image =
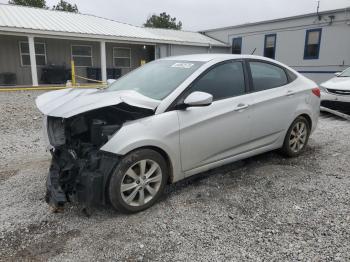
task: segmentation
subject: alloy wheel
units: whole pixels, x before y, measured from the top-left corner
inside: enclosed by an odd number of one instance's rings
[[[143,206],[155,197],[158,192],[161,185],[162,179],[162,171],[158,163],[152,160],[148,159],[144,159],[137,162],[127,170],[123,177],[121,185],[121,194],[123,201],[127,204],[131,206]]]
[[[292,129],[289,140],[289,146],[291,150],[295,153],[297,153],[303,149],[307,140],[307,137],[308,133],[306,124],[303,122],[300,121],[296,122]]]

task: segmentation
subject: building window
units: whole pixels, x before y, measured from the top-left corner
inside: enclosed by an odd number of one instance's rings
[[[264,52],[264,56],[273,59],[275,59],[276,43],[276,34],[268,34],[270,35],[265,35]]]
[[[113,56],[114,66],[118,68],[130,68],[131,66],[131,50],[130,48],[126,48],[114,47],[113,50]]]
[[[89,67],[93,65],[92,58],[92,46],[84,45],[72,45],[71,48],[71,57],[73,61],[74,59],[75,66],[80,67]]]
[[[46,54],[46,47],[45,43],[35,43],[36,62],[37,66],[42,66],[46,65],[47,61]],[[29,46],[28,42],[20,42],[19,45],[20,45],[20,49],[21,65],[24,66],[30,66],[30,57]]]
[[[321,39],[322,29],[313,29],[311,30],[307,30],[306,33],[305,45],[304,54],[304,59],[317,59],[319,58],[320,46]]]
[[[232,41],[232,54],[241,54],[242,44],[242,38],[240,37],[238,38],[234,38]]]

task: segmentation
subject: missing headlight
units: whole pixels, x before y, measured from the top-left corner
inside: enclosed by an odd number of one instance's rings
[[[112,135],[120,129],[121,125],[115,124],[117,125],[108,125],[105,121],[97,119],[92,120],[91,131],[90,129],[91,133],[90,135],[91,139],[91,143],[94,145],[99,146],[105,143],[109,140]]]
[[[63,145],[66,143],[65,131],[64,120],[61,118],[52,117],[48,117],[47,120],[47,129],[49,141],[51,145],[55,147]]]

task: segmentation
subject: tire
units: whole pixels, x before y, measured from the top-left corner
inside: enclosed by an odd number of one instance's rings
[[[285,137],[283,146],[281,149],[281,151],[285,156],[290,157],[295,157],[300,155],[305,149],[307,145],[310,134],[310,125],[306,118],[302,116],[298,116],[293,122],[289,128],[287,132]]]
[[[163,193],[168,179],[168,173],[169,173],[165,159],[156,151],[149,149],[140,149],[130,153],[123,158],[111,176],[108,188],[109,200],[114,208],[123,213],[134,213],[142,211],[152,206],[160,197]]]

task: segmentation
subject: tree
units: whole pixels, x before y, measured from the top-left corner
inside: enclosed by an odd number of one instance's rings
[[[63,0],[60,0],[57,5],[54,5],[52,9],[54,10],[65,11],[76,13],[80,12],[78,10],[78,8],[76,4],[74,4],[74,5],[67,2]]]
[[[7,3],[11,4],[16,5],[28,6],[42,8],[47,8],[45,0],[11,0]]]
[[[182,23],[180,20],[177,24],[175,16],[174,18],[173,18],[165,12],[164,12],[159,15],[159,16],[154,14],[148,18],[145,24],[144,25],[145,27],[162,28],[166,28],[170,29],[181,30],[182,28]]]
[[[50,7],[46,6],[46,0],[9,0],[8,2],[9,4],[18,5],[35,7],[48,9]],[[57,4],[52,7],[53,10],[66,11],[71,12],[78,13],[78,8],[76,4],[71,4],[63,0],[60,0]]]

